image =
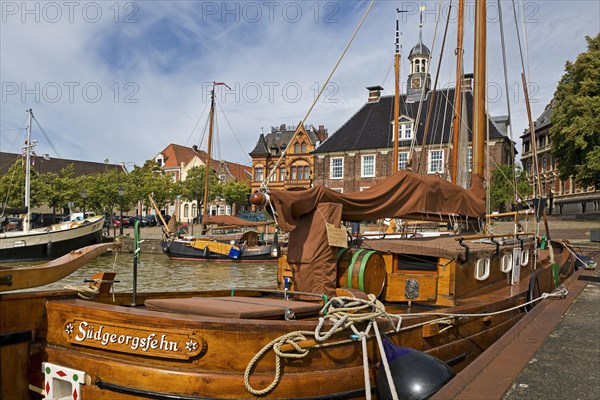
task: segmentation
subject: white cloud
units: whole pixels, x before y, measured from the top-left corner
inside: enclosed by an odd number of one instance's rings
[[[219,88],[221,106],[245,150],[239,148],[223,115],[219,117],[220,155],[228,160],[249,163],[247,153],[254,147],[261,127],[298,123],[305,115],[315,95],[334,65],[369,3],[364,1],[346,1],[144,2],[78,2],[70,9],[61,2],[2,1],[2,25],[0,29],[0,79],[2,83],[0,147],[1,151],[18,151],[18,145],[12,146],[16,132],[8,130],[19,127],[30,107],[64,158],[100,161],[143,163],[171,142],[185,144],[208,101],[207,82],[224,81],[235,90],[226,94]],[[366,101],[366,85],[383,84],[387,94],[392,94],[395,8],[410,10],[401,20],[403,50],[402,81],[406,82],[406,56],[418,37],[418,2],[381,1],[376,4],[325,93],[326,99],[319,102],[306,123],[324,124],[332,134]],[[591,1],[526,2],[531,82],[538,86],[532,108],[536,117],[550,100],[567,60],[574,60],[586,47],[584,35],[597,35],[599,4]],[[513,96],[513,132],[519,136],[526,126],[520,83],[517,47],[509,44],[510,86]],[[452,82],[454,78],[452,54],[455,46],[455,27],[451,24],[444,62],[449,64],[440,74],[443,82]],[[428,1],[423,36],[428,47],[432,41],[437,2]],[[489,64],[490,79],[504,86],[500,58],[497,54]],[[493,20],[490,29],[489,52],[499,52],[498,24]],[[514,39],[514,22],[508,18],[510,2],[503,2],[507,39]],[[205,121],[201,121],[187,145],[199,142]],[[499,101],[490,105],[493,114],[505,114],[505,101]],[[472,63],[467,34],[465,71],[472,71]],[[45,140],[39,137],[38,153],[52,152]],[[442,22],[438,28],[438,41],[444,31]],[[432,64],[437,65],[438,52]]]

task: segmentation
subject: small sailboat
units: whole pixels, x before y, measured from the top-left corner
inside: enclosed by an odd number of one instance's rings
[[[212,216],[208,215],[208,207],[210,186],[209,173],[205,173],[204,192],[202,218],[202,223],[205,227],[210,225],[222,230],[226,228],[231,229],[237,229],[240,233],[222,234],[206,234],[196,237],[180,237],[168,229],[165,236],[161,242],[162,251],[172,259],[222,261],[276,261],[278,256],[278,243],[269,244],[264,238],[266,231],[266,227],[273,224],[273,222],[250,221],[234,216],[228,215]],[[209,118],[209,127],[207,155],[205,163],[207,172],[211,166],[211,152],[215,107],[215,86],[227,86],[223,83],[213,82],[213,87],[211,93],[211,104]],[[251,227],[263,229],[262,235],[255,229],[247,229]]]
[[[31,167],[31,154],[35,144],[31,139],[31,132],[33,113],[31,108],[28,112],[29,117],[27,139],[24,148],[26,172],[25,181],[25,216],[22,224],[22,229],[0,232],[0,263],[43,260],[53,259],[64,255],[74,250],[102,241],[102,230],[104,222],[104,216],[89,217],[79,221],[71,221],[54,224],[46,227],[33,229],[30,228],[31,214],[30,199],[31,189],[30,185]]]

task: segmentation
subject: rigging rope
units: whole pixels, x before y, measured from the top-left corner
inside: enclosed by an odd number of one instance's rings
[[[41,126],[39,122],[36,117],[32,114],[31,115],[32,119],[35,121],[38,127],[58,157],[62,159],[62,157],[52,142],[49,137]]]
[[[321,87],[311,106],[298,126],[303,127],[312,110],[321,96],[345,55],[362,25],[369,13],[375,2],[375,0],[371,0],[371,1],[366,11],[338,60],[325,82]],[[267,191],[267,183],[277,169],[291,145],[292,141],[290,141],[275,164],[273,169],[269,174],[265,174],[265,178],[260,187],[261,191]]]

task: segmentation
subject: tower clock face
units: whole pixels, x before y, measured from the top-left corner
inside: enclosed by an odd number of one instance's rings
[[[412,88],[420,88],[421,84],[421,82],[419,78],[413,78],[411,84]]]

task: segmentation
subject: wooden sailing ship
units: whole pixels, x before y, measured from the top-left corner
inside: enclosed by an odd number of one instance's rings
[[[533,234],[483,235],[403,239],[364,240],[358,248],[343,249],[345,232],[339,230],[341,222],[386,217],[420,218],[427,213],[479,220],[485,215],[483,183],[480,172],[475,172],[471,189],[466,189],[434,176],[426,177],[402,170],[365,192],[341,195],[319,186],[303,192],[267,191],[253,196],[256,203],[266,204],[283,230],[290,232],[286,262],[281,261],[279,288],[185,293],[138,293],[136,306],[127,295],[100,295],[93,300],[84,300],[65,292],[42,293],[32,297],[1,295],[2,334],[28,332],[34,341],[14,335],[13,343],[2,347],[2,379],[3,394],[26,393],[28,384],[52,398],[70,395],[79,399],[216,399],[275,398],[329,399],[370,398],[374,393],[383,398],[427,398],[513,326],[544,293],[551,293],[573,269],[574,254],[566,243],[551,242],[543,245]],[[478,29],[485,20],[485,2],[477,2]],[[25,309],[31,310],[32,319],[25,321],[17,317]],[[476,124],[483,146],[483,122]],[[483,103],[475,118],[484,118]],[[21,365],[16,369],[8,369],[8,365]],[[24,373],[28,366],[31,380]]]
[[[266,222],[248,221],[238,217],[228,215],[210,216],[208,212],[211,153],[215,108],[215,86],[227,86],[223,83],[214,82],[211,92],[211,104],[209,116],[209,127],[207,155],[205,162],[206,170],[205,174],[202,219],[203,226],[214,226],[222,230],[223,227],[232,228],[238,228],[242,232],[233,234],[206,234],[196,237],[179,237],[173,232],[167,231],[165,236],[161,242],[162,251],[172,259],[187,260],[230,261],[275,261],[278,256],[278,243],[267,243],[265,239],[261,240],[259,234],[256,230],[248,229],[250,227],[265,227],[274,223]]]

